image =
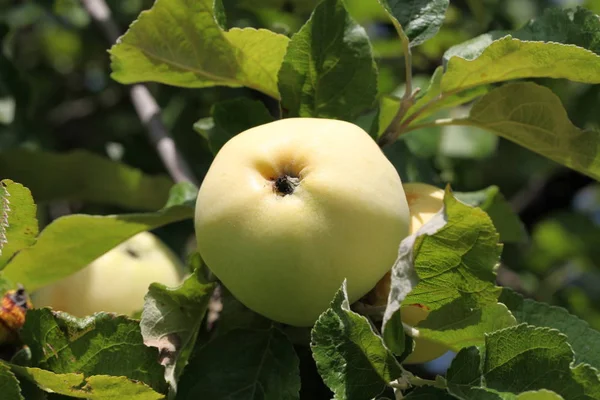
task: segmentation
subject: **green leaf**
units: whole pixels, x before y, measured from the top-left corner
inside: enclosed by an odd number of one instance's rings
[[[471,60],[479,56],[492,42],[508,35],[521,40],[527,41],[550,42],[573,45],[590,50],[600,55],[600,21],[595,13],[582,7],[578,7],[574,10],[550,7],[545,9],[543,14],[531,20],[518,30],[510,31],[493,31],[483,34],[468,41],[452,47],[444,54],[445,64],[452,55]]]
[[[449,0],[378,0],[394,20],[394,22],[399,24],[410,41],[410,46],[413,47],[421,44],[432,37],[436,35],[445,19],[445,14],[449,4]]]
[[[461,299],[445,305],[438,309],[431,312],[427,318],[416,326],[419,332],[419,337],[441,343],[454,351],[458,351],[465,347],[480,345],[484,344],[484,334],[514,325],[516,321],[504,304],[499,303],[487,305],[477,309],[473,309],[468,306],[468,301]]]
[[[285,335],[275,325],[265,329],[245,329],[233,330],[199,346],[186,367],[180,381],[177,399],[209,399],[213,400],[238,399],[292,400],[299,399],[300,381],[298,359],[292,345]]]
[[[477,58],[470,60],[456,56],[450,57],[442,81],[442,92],[447,93],[454,93],[480,85],[525,78],[542,77],[561,79],[567,79],[573,81],[594,84],[600,83],[600,56],[586,49],[572,45],[544,42],[524,41],[508,35],[491,43]]]
[[[383,336],[388,347],[398,354],[403,353],[402,342],[404,331],[401,321],[401,306],[415,304],[424,306],[431,310],[427,318],[416,325],[419,337],[441,343],[455,350],[483,343],[485,333],[515,324],[515,319],[504,305],[497,302],[501,289],[495,285],[495,270],[502,248],[498,241],[498,235],[490,219],[483,210],[462,203],[453,196],[448,188],[444,197],[444,208],[414,234],[404,239],[400,246],[398,258],[392,269],[392,279],[388,304],[383,317]]]
[[[18,380],[10,369],[5,363],[0,361],[0,391],[3,400],[25,400],[21,393],[19,382]]]
[[[277,75],[288,41],[287,37],[262,29],[258,30],[250,28],[236,29],[226,32],[220,28],[213,13],[213,0],[188,1],[184,0],[157,0],[150,10],[141,13],[138,19],[110,50],[111,57],[112,77],[123,84],[151,81],[182,87],[197,88],[213,86],[248,87],[255,89],[275,98],[279,98],[277,87]]]
[[[289,40],[286,36],[264,29],[243,28],[245,29],[234,28],[229,31],[225,32],[225,36],[236,50],[237,58],[239,69],[238,78],[243,85],[260,91],[274,98],[279,99],[280,97],[278,89],[278,73],[281,67],[288,46]]]
[[[30,192],[25,186],[7,179],[0,181],[0,270],[4,267],[15,253],[33,244],[38,233],[38,224],[36,216],[37,209]]]
[[[518,323],[525,323],[536,326],[553,328],[558,330],[567,336],[569,344],[572,348],[574,353],[575,364],[587,363],[600,370],[600,354],[593,349],[600,348],[600,332],[591,328],[587,322],[571,314],[565,309],[529,299],[525,299],[519,294],[507,288],[503,288],[503,292],[499,300],[507,306],[515,317]]]
[[[336,398],[349,400],[373,398],[384,390],[388,383],[398,378],[402,373],[402,369],[393,355],[384,345],[381,337],[377,335],[367,318],[350,310],[350,306],[347,295],[346,280],[334,298],[329,309],[322,314],[314,325],[311,334],[311,347],[318,371],[326,385],[335,393]]]
[[[366,31],[351,18],[341,0],[325,0],[318,5],[305,25],[292,37],[279,74],[279,88],[282,98],[282,106],[290,117],[316,117],[340,119],[351,121],[374,104],[377,93],[377,73],[372,51]]]
[[[496,303],[501,289],[495,285],[496,276],[495,269],[502,251],[502,245],[498,243],[499,237],[489,216],[481,209],[461,203],[447,189],[444,198],[444,209],[418,231],[412,251],[414,266],[419,277],[419,283],[407,297],[406,304],[416,303],[426,305],[433,311],[458,299],[463,299],[474,308]]]
[[[145,298],[145,304],[140,323],[141,331],[146,346],[155,347],[159,349],[161,365],[165,366],[165,378],[175,391],[177,381],[188,359],[196,339],[215,285],[203,282],[201,269],[196,269],[178,288],[170,288],[158,283],[154,283],[150,286],[149,291]]]
[[[572,369],[573,354],[565,336],[552,329],[521,324],[494,332],[486,336],[485,352],[480,354],[474,347],[461,350],[453,361],[447,375],[449,392],[463,399],[514,399],[517,394],[526,394],[523,398],[535,398],[531,391],[547,389],[567,399],[600,399],[600,379],[596,370],[583,363]],[[477,364],[481,367],[481,379],[476,378],[474,369]],[[496,397],[482,397],[482,393],[496,394]],[[468,373],[462,372],[466,366]]]
[[[563,9],[556,7],[550,7],[546,9],[542,15],[530,21],[523,27],[516,32],[520,39],[525,40],[554,42],[566,44],[571,44],[588,49],[600,55],[600,21],[595,13],[582,7],[578,7],[575,9]]]
[[[56,153],[44,151],[35,151],[24,149],[14,149],[0,154],[0,169],[4,176],[22,184],[30,189],[37,203],[56,200],[79,200],[114,205],[128,208],[154,211],[161,207],[167,199],[173,182],[165,176],[147,176],[139,170],[83,150],[77,150],[67,153]]]
[[[188,201],[179,205],[169,200],[170,207],[152,213],[124,214],[104,216],[77,214],[61,217],[55,220],[40,233],[35,244],[19,252],[4,269],[5,276],[11,281],[23,284],[28,291],[32,292],[41,287],[61,279],[81,269],[106,252],[140,232],[150,230],[171,223],[191,218],[194,214],[194,206]],[[173,187],[172,192],[175,197],[185,201],[186,197],[180,194],[181,183]]]
[[[470,112],[468,119],[462,121],[491,131],[528,149],[551,159],[558,163],[600,180],[600,160],[598,156],[598,132],[581,130],[572,124],[559,98],[549,88],[530,82],[507,84],[495,89],[476,102]]]
[[[43,369],[28,367],[12,366],[12,369],[18,374],[35,383],[41,388],[47,391],[67,396],[92,400],[117,400],[121,399],[142,400],[160,400],[165,398],[163,394],[158,393],[142,383],[133,381],[121,376],[94,375],[86,378],[83,374],[68,373],[64,374],[57,374]]]
[[[237,134],[254,127],[274,121],[274,119],[261,101],[240,97],[216,103],[212,108],[212,116],[211,120],[203,119],[194,124],[194,129],[205,137],[208,141],[210,149],[215,155],[226,142]]]
[[[401,242],[398,253],[398,257],[391,270],[390,277],[390,291],[388,296],[388,300],[383,319],[382,329],[382,333],[385,345],[396,355],[401,356],[412,346],[407,348],[401,314],[399,311],[402,303],[406,297],[414,288],[418,283],[418,278],[412,262],[412,248],[416,237],[410,236]]]
[[[488,214],[500,236],[500,241],[505,243],[512,242],[518,243],[523,242],[527,239],[527,233],[522,222],[514,210],[513,211],[510,204],[504,197],[497,186],[491,186],[476,192],[454,192],[456,198],[470,205],[481,208]]]
[[[133,380],[142,381],[154,389],[162,393],[166,391],[166,383],[163,376],[164,369],[157,361],[159,351],[144,345],[138,321],[106,313],[98,313],[86,318],[79,319],[62,312],[53,312],[48,308],[28,310],[26,321],[21,331],[21,337],[31,350],[32,366],[42,368],[60,374],[74,373],[83,374],[87,377],[94,375],[102,375],[123,376]]]
[[[482,386],[482,373],[480,359],[480,350],[476,347],[469,347],[463,349],[457,353],[447,371],[446,375],[448,391],[461,399],[467,399],[473,388]]]

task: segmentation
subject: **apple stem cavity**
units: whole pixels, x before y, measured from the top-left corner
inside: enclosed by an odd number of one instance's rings
[[[300,182],[299,178],[287,175],[282,175],[275,179],[273,186],[274,190],[278,195],[283,196],[289,195],[293,193],[295,189],[299,184]]]

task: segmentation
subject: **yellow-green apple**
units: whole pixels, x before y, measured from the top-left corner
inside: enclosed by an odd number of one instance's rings
[[[199,252],[211,270],[238,300],[254,311],[273,320],[295,326],[311,326],[322,312],[326,310],[345,278],[350,302],[354,302],[367,293],[391,267],[397,257],[400,241],[408,235],[409,218],[408,205],[399,175],[372,138],[360,127],[345,121],[314,118],[289,118],[254,127],[233,137],[218,152],[200,187],[196,204],[195,225]]]
[[[101,311],[130,315],[142,309],[144,304],[144,298],[151,283],[157,282],[170,286],[176,286],[181,282],[183,270],[182,262],[158,237],[148,232],[141,232],[107,252],[76,273],[38,290],[32,296],[32,301],[35,307],[49,306],[56,310],[63,311],[80,318]]]

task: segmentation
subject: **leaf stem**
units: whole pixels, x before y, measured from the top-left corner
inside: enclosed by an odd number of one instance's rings
[[[413,93],[412,84],[412,54],[409,39],[398,24],[394,24],[402,42],[405,64],[405,74],[406,78],[405,85],[405,91],[401,100],[399,109],[393,119],[378,141],[381,148],[396,141],[402,132],[401,128],[401,123],[407,112],[414,103],[415,96],[419,91],[418,87]]]
[[[444,379],[442,378],[434,380],[424,379],[417,376],[408,371],[404,370],[401,376],[397,379],[389,383],[389,386],[395,389],[403,391],[413,387],[432,386],[441,389],[446,389],[447,387]]]
[[[130,87],[130,97],[140,120],[145,127],[150,140],[155,147],[165,167],[175,182],[190,182],[198,186],[198,183],[185,159],[176,147],[175,143],[161,118],[161,111],[156,101],[146,86],[142,84],[137,84]],[[120,35],[120,29],[112,17],[110,9],[104,0],[82,0],[84,7],[103,32],[107,40],[111,43],[116,43]]]

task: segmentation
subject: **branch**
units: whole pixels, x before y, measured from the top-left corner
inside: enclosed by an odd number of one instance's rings
[[[145,127],[151,142],[155,147],[165,167],[175,182],[190,182],[198,186],[198,182],[192,173],[191,169],[180,152],[176,148],[175,144],[161,118],[161,111],[156,101],[146,86],[142,84],[137,84],[130,87],[130,97],[139,118]],[[111,12],[105,0],[81,0],[84,6],[91,17],[99,26],[107,40],[111,43],[116,43],[120,35],[120,29],[111,16]]]
[[[412,54],[409,40],[400,27],[396,26],[399,35],[402,43],[405,62],[405,73],[406,77],[405,81],[405,91],[401,101],[399,109],[392,121],[379,139],[379,144],[381,148],[396,141],[402,132],[401,128],[401,123],[407,112],[414,103],[415,96],[418,92],[418,89],[413,92],[412,85]]]

